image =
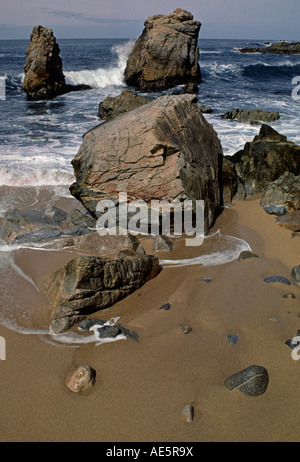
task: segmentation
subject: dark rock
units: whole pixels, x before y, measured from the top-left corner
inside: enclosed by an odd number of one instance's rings
[[[273,276],[269,276],[264,279],[264,282],[269,283],[281,283],[285,285],[291,285],[290,281],[286,278],[281,276],[275,275],[271,275]]]
[[[88,89],[91,87],[84,85],[78,86],[66,85],[62,67],[62,61],[60,55],[60,50],[53,33],[52,29],[46,28],[39,25],[34,27],[30,39],[30,43],[26,52],[26,59],[24,68],[25,72],[25,76],[23,84],[23,88],[27,95],[28,99],[33,100],[48,99],[71,91]]]
[[[208,283],[212,281],[212,279],[210,278],[201,278],[197,280],[202,281]]]
[[[73,209],[68,213],[67,218],[67,220],[70,225],[76,227],[82,227],[80,228],[87,227],[95,227],[96,223],[96,220],[90,215],[86,212],[83,212],[77,209]]]
[[[269,378],[267,370],[261,366],[253,365],[241,371],[236,373],[230,377],[226,379],[224,383],[226,387],[232,390],[239,390],[245,395],[254,397],[259,396],[265,393],[267,389],[269,382]]]
[[[300,265],[293,267],[291,274],[293,280],[293,284],[297,286],[300,285]]]
[[[196,99],[190,95],[165,95],[147,104],[97,126],[85,135],[80,150],[72,162],[76,179],[76,183],[71,186],[70,191],[89,211],[93,216],[97,217],[96,206],[101,199],[110,199],[118,197],[120,191],[127,191],[128,198],[143,200],[150,206],[152,200],[193,200],[204,200],[205,206],[204,228],[207,233],[215,217],[215,212],[220,203],[219,174],[219,156],[222,152],[221,144],[214,130],[201,113]]]
[[[73,392],[78,393],[85,393],[91,390],[95,384],[96,372],[93,368],[86,364],[84,364],[70,371],[66,379],[65,383],[68,389]]]
[[[107,321],[101,319],[95,318],[88,318],[90,319],[85,319],[80,322],[78,326],[78,330],[83,331],[90,331],[92,327],[97,326],[103,326]]]
[[[285,141],[274,141],[264,137],[265,131],[265,127],[260,133],[259,137],[245,144],[243,151],[240,151],[231,157],[231,161],[235,164],[235,168],[238,176],[243,183],[247,194],[252,194],[263,193],[270,184],[275,181],[287,171],[295,175],[299,174],[300,168],[300,147],[291,142]]]
[[[160,269],[158,259],[152,256],[135,254],[135,256],[124,259],[111,260],[87,255],[78,256],[57,271],[42,278],[39,282],[39,287],[54,308],[51,317],[51,327],[54,333],[62,332],[76,323],[81,321],[89,314],[107,308],[132,293],[158,274]]]
[[[226,337],[228,337],[228,343],[231,344],[237,344],[239,338],[238,336],[233,334],[230,334]]]
[[[205,106],[200,106],[200,109],[202,113],[207,114],[213,113],[213,109],[211,107]]]
[[[154,239],[152,246],[155,251],[172,251],[173,249],[173,243],[172,239],[167,236],[157,235]]]
[[[254,137],[253,141],[267,141],[282,142],[286,142],[288,141],[286,136],[282,135],[270,126],[265,124],[262,124],[260,129],[259,134]]]
[[[263,110],[258,109],[252,110],[247,109],[241,110],[236,108],[231,110],[224,115],[220,116],[225,119],[235,119],[241,122],[246,123],[250,123],[254,121],[258,121],[273,122],[280,118],[279,112],[271,112]]]
[[[259,257],[255,254],[249,251],[242,251],[239,255],[238,259],[239,261],[243,261],[250,258],[257,258]]]
[[[61,236],[61,231],[53,229],[47,228],[43,228],[38,230],[37,230],[30,233],[26,233],[18,236],[12,241],[12,244],[20,244],[39,243],[51,239],[55,239]]]
[[[164,304],[158,309],[163,310],[169,310],[170,308],[170,304],[168,303]]]
[[[297,210],[297,211],[289,213],[279,217],[276,219],[276,223],[283,228],[291,231],[296,234],[292,236],[295,237],[295,235],[299,235],[300,227],[300,210]]]
[[[267,213],[272,214],[280,216],[290,212],[288,211],[300,209],[300,175],[296,176],[292,173],[287,171],[275,181],[270,184],[265,191],[262,196],[260,204]]]
[[[129,89],[125,89],[119,96],[113,97],[106,97],[103,102],[99,103],[98,117],[104,120],[110,119],[126,112],[128,112],[136,108],[148,104],[149,100],[141,96],[136,94]]]
[[[115,338],[122,333],[118,325],[114,325],[112,326],[104,326],[98,329],[97,328],[98,332],[99,338],[103,339],[106,338]]]
[[[281,296],[284,298],[289,299],[295,299],[295,295],[292,293],[288,293]]]
[[[236,195],[238,186],[237,181],[237,176],[234,164],[230,161],[224,157],[222,159],[222,171],[221,192],[223,204],[221,205],[230,205],[232,202],[234,196]]]
[[[201,24],[197,21],[194,21],[192,14],[185,10],[179,8],[169,15],[155,15],[150,17],[145,21],[143,33],[137,40],[129,57],[125,71],[125,80],[128,86],[132,86],[144,91],[160,91],[183,84],[190,83],[201,83],[201,77],[199,63],[198,36]]]
[[[271,46],[255,47],[251,48],[247,47],[242,48],[240,51],[243,53],[251,53],[274,54],[300,54],[300,42],[293,42],[279,41],[279,42],[269,45]]]

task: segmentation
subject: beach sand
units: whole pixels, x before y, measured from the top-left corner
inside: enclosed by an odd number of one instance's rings
[[[6,442],[79,442],[252,442],[299,441],[298,417],[300,413],[299,388],[299,362],[292,359],[291,350],[284,342],[294,337],[300,327],[300,287],[266,283],[264,277],[276,274],[290,278],[291,268],[300,263],[299,239],[277,225],[274,218],[263,211],[259,204],[259,196],[242,201],[236,201],[219,216],[212,230],[246,240],[255,254],[260,257],[211,267],[191,266],[176,268],[164,268],[159,275],[137,291],[104,312],[97,312],[92,316],[106,319],[119,315],[121,324],[139,333],[139,341],[125,340],[101,345],[87,344],[76,348],[64,345],[59,346],[44,342],[38,335],[22,334],[0,325],[0,335],[6,339],[6,361],[0,361],[1,430],[0,440]],[[270,380],[266,393],[258,397],[247,397],[237,390],[229,391],[224,385],[224,379],[253,364],[266,367]],[[16,262],[35,281],[46,272],[60,266],[72,256],[72,252],[51,253],[28,250],[17,251]],[[65,385],[65,379],[72,366],[87,363],[96,370],[96,384],[88,395],[73,394]],[[175,259],[198,255],[201,247],[186,248],[179,239],[173,251],[155,253],[162,259]],[[187,423],[180,412],[186,404],[193,404],[195,412],[193,423]],[[148,252],[152,254],[151,239],[145,237],[142,242]],[[228,334],[236,334],[239,338],[237,344],[228,344]],[[187,323],[192,329],[191,333],[183,334],[180,327]],[[284,299],[282,295],[291,292],[297,295],[295,299]],[[19,292],[26,291],[24,279],[20,278]],[[171,303],[168,311],[158,309],[165,303]],[[211,282],[204,282],[203,278],[211,278]],[[35,305],[41,301],[32,300]]]

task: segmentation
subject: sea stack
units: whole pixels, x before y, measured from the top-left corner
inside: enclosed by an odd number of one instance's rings
[[[44,27],[40,25],[35,25],[30,37],[30,43],[26,51],[26,59],[24,68],[25,74],[23,85],[23,89],[27,94],[27,98],[31,100],[39,100],[48,99],[72,91],[88,89],[91,87],[84,85],[75,86],[71,85],[66,85],[63,71],[62,60],[60,56],[60,50],[53,33],[52,29]]]
[[[201,82],[201,74],[198,60],[199,60],[198,37],[201,24],[193,19],[193,15],[189,12],[185,10],[177,8],[174,12],[168,15],[155,15],[148,18],[144,24],[145,27],[141,36],[137,40],[129,57],[125,71],[125,80],[127,85],[135,87],[140,90],[147,91],[161,91],[178,85],[195,83],[197,84]]]

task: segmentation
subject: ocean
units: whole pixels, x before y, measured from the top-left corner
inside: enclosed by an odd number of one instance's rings
[[[5,98],[0,96],[0,218],[10,208],[22,208],[22,204],[31,201],[32,208],[39,206],[38,191],[46,189],[52,198],[69,197],[69,185],[74,181],[72,162],[81,144],[83,134],[101,122],[98,116],[98,105],[105,97],[118,95],[126,86],[122,78],[127,59],[134,44],[134,40],[122,39],[58,40],[60,48],[66,82],[72,84],[89,84],[93,90],[69,93],[47,101],[28,102],[22,88],[26,50],[29,40],[0,40],[0,76],[5,82]],[[214,112],[204,115],[218,133],[225,155],[231,155],[243,148],[244,144],[258,134],[259,127],[220,118],[232,108],[262,109],[280,112],[280,119],[270,125],[294,143],[300,144],[300,102],[292,98],[292,79],[300,74],[300,55],[279,55],[243,54],[238,50],[245,46],[255,47],[264,43],[252,40],[211,40],[199,39],[200,63],[203,83],[199,86],[199,104],[211,107]],[[31,306],[26,306],[25,295],[18,292],[20,281],[26,279],[31,293],[37,290],[34,283],[18,266],[15,261],[14,251],[0,242],[0,273],[2,284],[0,303],[0,323],[26,333],[32,333],[32,319],[37,317]],[[217,264],[233,260],[241,250],[250,248],[246,242],[225,236],[221,244],[213,253],[218,255]],[[48,331],[42,314],[38,324],[41,330],[35,326],[35,333],[46,335]],[[212,259],[201,258],[198,263],[212,264]],[[163,93],[155,93],[152,97],[158,97]],[[222,260],[219,247],[224,256]]]

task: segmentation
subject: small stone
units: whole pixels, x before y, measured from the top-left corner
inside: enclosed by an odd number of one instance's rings
[[[68,389],[73,392],[78,393],[84,393],[90,390],[94,386],[96,374],[95,370],[88,365],[84,364],[71,371],[68,375],[65,383]]]
[[[192,330],[193,329],[189,326],[185,324],[186,325],[182,325],[181,327],[181,331],[185,334],[189,334]]]
[[[284,298],[289,299],[294,299],[296,298],[294,294],[292,293],[288,293],[281,296]]]
[[[197,280],[202,281],[208,283],[212,281],[212,279],[210,278],[201,278]]]
[[[258,255],[255,254],[249,251],[242,251],[239,255],[238,259],[239,261],[243,261],[250,258],[259,258]]]
[[[169,310],[170,309],[170,305],[171,304],[167,303],[163,305],[158,309],[165,310]]]
[[[291,275],[293,279],[293,284],[297,286],[300,285],[300,265],[293,267],[291,274]]]
[[[274,275],[267,277],[264,280],[264,282],[269,283],[281,283],[287,285],[291,285],[290,281],[287,278],[280,276],[275,275],[273,276]]]
[[[253,365],[241,371],[236,373],[225,380],[224,385],[231,390],[240,390],[244,395],[249,396],[258,396],[263,394],[266,390],[269,382],[269,378],[267,370],[261,366]]]
[[[269,317],[269,321],[278,322],[280,321],[275,317],[271,317],[270,319]]]
[[[184,406],[182,410],[182,413],[185,418],[185,421],[189,423],[191,423],[193,421],[194,415],[194,409],[192,405],[190,404],[188,404]]]
[[[237,342],[239,337],[238,336],[233,334],[229,334],[228,337],[228,343],[231,344],[236,344]]]
[[[98,331],[99,338],[103,339],[106,338],[116,338],[121,332],[119,325],[107,326],[107,325],[97,329]]]

